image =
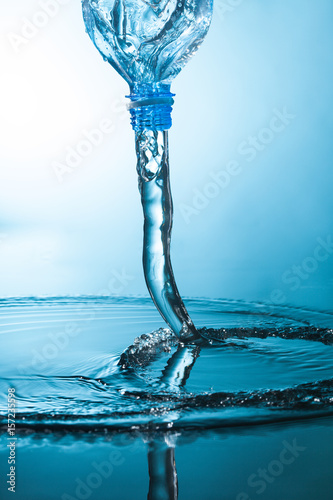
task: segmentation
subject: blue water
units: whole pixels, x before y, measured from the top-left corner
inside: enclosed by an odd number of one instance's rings
[[[70,298],[2,300],[0,340],[1,364],[1,415],[6,408],[7,387],[15,387],[18,406],[17,421],[22,425],[38,429],[55,425],[76,428],[95,427],[121,429],[143,428],[153,425],[158,428],[185,428],[193,426],[210,427],[273,421],[288,417],[299,418],[313,414],[329,414],[332,410],[333,386],[332,315],[286,308],[272,310],[262,305],[223,301],[189,300],[186,304],[207,343],[201,347],[180,345],[174,334],[162,324],[153,304],[146,298]]]
[[[3,479],[7,473],[7,390],[14,387],[16,396],[17,476],[16,499],[21,500],[70,500],[84,498],[131,500],[135,499],[172,500],[230,500],[246,494],[253,499],[257,494],[247,479],[265,466],[275,463],[286,444],[300,446],[299,456],[281,475],[265,485],[264,500],[295,500],[330,499],[332,484],[328,466],[332,457],[333,347],[332,314],[306,310],[221,300],[186,300],[185,304],[206,342],[201,345],[183,345],[164,324],[150,298],[64,297],[60,298],[3,299],[0,303],[1,322],[0,333],[0,413],[1,417],[0,488],[2,498],[11,498]],[[202,474],[208,479],[198,481]]]

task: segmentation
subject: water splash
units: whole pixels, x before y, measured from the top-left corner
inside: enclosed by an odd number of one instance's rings
[[[283,419],[300,419],[333,413],[333,345],[332,314],[286,308],[274,308],[238,302],[194,300],[189,302],[194,318],[206,343],[182,346],[175,335],[169,329],[159,329],[160,317],[150,299],[77,297],[44,299],[13,299],[0,301],[2,323],[0,327],[0,413],[6,415],[7,387],[15,387],[17,398],[17,424],[19,429],[80,431],[91,429],[101,432],[105,429],[165,429],[206,428],[274,422]],[[5,430],[7,423],[4,416],[0,422]],[[133,343],[135,332],[139,335]]]

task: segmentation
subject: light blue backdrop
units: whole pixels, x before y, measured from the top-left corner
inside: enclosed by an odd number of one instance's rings
[[[333,304],[332,148],[332,77],[333,5],[330,0],[305,1],[216,0],[213,24],[206,40],[196,56],[176,79],[172,88],[176,95],[170,139],[171,171],[175,213],[172,249],[173,263],[178,285],[183,295],[242,299],[329,309]],[[0,56],[2,60],[0,153],[1,157],[0,204],[0,295],[146,294],[141,265],[142,216],[136,177],[134,143],[123,97],[128,91],[126,84],[102,59],[84,31],[80,3],[74,0],[27,1],[20,0],[2,7]]]

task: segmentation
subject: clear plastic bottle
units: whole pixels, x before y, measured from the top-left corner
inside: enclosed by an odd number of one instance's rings
[[[168,130],[171,126],[171,114],[174,94],[170,91],[171,82],[197,50],[204,38],[210,25],[213,6],[211,0],[108,0],[82,0],[83,14],[89,36],[103,56],[129,84],[130,92],[130,101],[129,108],[132,126],[136,134],[137,170],[145,220],[143,260],[146,283],[153,300],[161,315],[180,339],[187,342],[200,340],[200,336],[190,318],[182,301],[175,282],[170,259],[170,244],[172,224],[172,202],[169,178],[168,143]]]

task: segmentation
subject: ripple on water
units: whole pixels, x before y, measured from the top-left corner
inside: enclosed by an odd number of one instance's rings
[[[221,300],[187,300],[186,306],[206,341],[201,346],[180,344],[170,330],[161,327],[161,320],[149,299],[93,297],[31,299],[2,299],[0,306],[2,320],[0,325],[1,379],[1,413],[5,415],[7,387],[16,388],[18,426],[43,429],[69,426],[73,429],[107,427],[118,428],[171,427],[176,428],[236,425],[331,414],[333,398],[332,315],[325,313],[288,308],[272,308],[263,305]]]

